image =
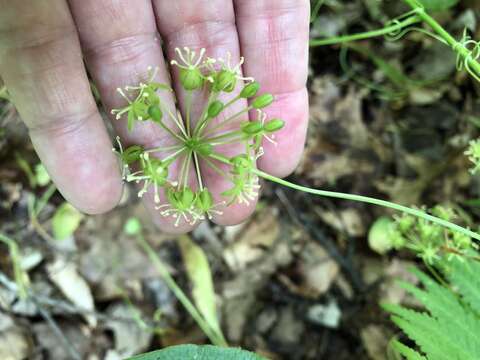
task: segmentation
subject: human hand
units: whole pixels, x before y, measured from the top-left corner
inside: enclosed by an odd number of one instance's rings
[[[276,100],[266,111],[269,118],[280,117],[287,123],[277,136],[277,145],[265,144],[265,155],[258,160],[259,168],[276,176],[285,176],[295,168],[303,150],[308,117],[307,79],[309,0],[176,0],[70,0],[18,1],[0,0],[0,73],[19,112],[29,129],[36,151],[65,198],[82,211],[93,214],[108,211],[118,203],[122,190],[122,184],[117,160],[111,149],[111,143],[91,93],[83,59],[92,76],[107,110],[124,107],[125,101],[115,90],[126,85],[138,83],[149,66],[159,66],[158,82],[170,84],[169,71],[162,54],[161,39],[169,59],[173,58],[175,47],[206,48],[210,57],[224,57],[227,52],[232,53],[232,62],[237,63],[241,54],[245,57],[244,74],[255,78],[262,86],[261,91],[273,93]],[[115,130],[125,142],[148,146],[161,144],[166,135],[154,122],[136,124],[134,131],[128,133],[125,122],[112,121]],[[228,206],[214,221],[222,225],[229,225],[241,222],[253,212],[255,204]],[[187,222],[176,228],[171,219],[162,217],[155,211],[152,196],[147,196],[145,202],[155,221],[164,230],[170,232],[186,232],[192,228]],[[206,184],[215,197],[226,188],[224,181],[214,174],[206,174]],[[162,100],[174,109],[174,97],[170,94],[161,94]],[[174,89],[178,90],[175,71],[172,75]],[[180,108],[184,100],[179,93]],[[228,153],[236,150],[224,149]]]

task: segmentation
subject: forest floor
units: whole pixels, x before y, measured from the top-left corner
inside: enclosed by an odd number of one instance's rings
[[[392,212],[365,204],[314,197],[263,182],[263,193],[255,215],[243,224],[225,229],[205,222],[189,236],[206,253],[213,277],[222,328],[229,344],[255,351],[271,359],[385,359],[390,339],[401,334],[379,305],[383,302],[417,305],[394,281],[399,279],[415,281],[407,268],[420,262],[408,252],[396,252],[380,255],[371,250],[367,242],[370,225],[381,216],[393,216]],[[29,199],[41,197],[48,187],[34,184],[28,170],[38,163],[27,133],[12,105],[4,101],[0,105],[0,231],[17,241],[22,257],[22,265],[29,275],[32,297],[21,299],[15,286],[12,259],[6,246],[0,245],[0,354],[2,359],[72,359],[72,351],[82,359],[118,359],[142,352],[180,343],[208,343],[205,336],[168,288],[143,250],[123,229],[127,218],[136,217],[143,223],[145,238],[154,248],[181,288],[190,294],[190,285],[176,237],[163,234],[154,228],[134,192],[128,190],[118,208],[105,215],[84,217],[74,235],[63,241],[56,241],[49,235],[54,212],[64,201],[57,192],[53,195],[36,222],[32,223],[28,209]],[[405,205],[429,206],[447,204],[463,210],[475,218],[480,215],[480,180],[468,173],[469,164],[463,152],[468,141],[477,135],[480,124],[479,87],[464,73],[456,71],[454,55],[443,45],[421,34],[414,33],[391,43],[382,38],[356,43],[356,47],[341,50],[337,45],[311,49],[310,88],[310,125],[305,154],[301,164],[289,180],[307,186],[383,198]],[[366,1],[327,1],[312,27],[312,37],[325,37],[379,28],[383,21],[401,13],[397,2]],[[466,1],[448,11],[436,14],[436,18],[459,37],[466,26],[475,31],[480,5],[473,1]],[[385,67],[378,65],[386,61],[398,71],[395,82]],[[93,309],[87,313],[82,306],[92,301]]]

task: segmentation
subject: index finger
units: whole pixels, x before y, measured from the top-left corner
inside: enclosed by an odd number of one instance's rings
[[[67,5],[64,0],[45,0],[41,1],[0,1],[0,73],[21,116],[29,129],[32,141],[38,154],[52,178],[66,199],[81,210],[88,213],[97,213],[106,211],[115,206],[121,195],[122,188],[117,161],[112,151],[112,146],[90,90],[89,82],[84,67],[76,30]]]

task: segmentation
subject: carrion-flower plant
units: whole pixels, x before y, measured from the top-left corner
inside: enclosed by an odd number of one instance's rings
[[[315,195],[362,202],[392,209],[427,221],[480,241],[480,234],[439,217],[431,215],[420,209],[408,207],[383,200],[360,195],[309,188],[283,180],[257,169],[256,160],[263,155],[262,141],[274,142],[275,133],[284,127],[284,121],[280,119],[268,119],[263,109],[273,103],[274,97],[267,93],[258,95],[260,86],[253,78],[245,77],[241,74],[242,57],[238,64],[231,65],[231,56],[227,54],[226,60],[206,57],[204,48],[198,53],[188,48],[175,49],[178,59],[171,61],[171,65],[179,68],[180,83],[187,95],[185,117],[178,110],[174,113],[164,105],[158,91],[173,91],[168,86],[154,81],[157,69],[150,68],[148,79],[144,82],[117,90],[127,103],[123,108],[111,110],[118,120],[127,117],[127,127],[131,132],[137,122],[151,121],[160,125],[173,142],[169,145],[148,149],[136,144],[123,148],[121,139],[117,137],[119,148],[117,152],[122,163],[124,181],[142,184],[137,196],[141,197],[151,190],[157,209],[163,217],[172,217],[177,228],[183,222],[192,225],[222,213],[222,208],[234,204],[249,204],[257,198],[260,189],[259,177],[290,188]],[[214,173],[230,182],[230,188],[221,193],[223,199],[218,203],[214,203],[212,194],[204,184],[200,163],[201,159]],[[208,96],[197,118],[193,119],[193,96],[197,91],[201,100],[205,90]],[[243,153],[228,157],[217,150],[219,146],[236,144],[243,148]],[[231,115],[224,112],[242,99],[249,101],[249,105]],[[193,163],[198,187],[192,188],[189,177],[193,174],[189,169]],[[172,179],[170,169],[173,163],[180,164],[178,176]],[[256,120],[238,121],[253,110],[257,112]],[[246,84],[236,96],[234,90],[239,83]],[[161,202],[160,189],[165,193],[165,201]],[[226,164],[229,170],[225,170],[219,164]]]
[[[175,218],[174,225],[178,226],[183,221],[192,225],[215,214],[221,214],[220,206],[228,206],[234,203],[248,204],[256,199],[260,187],[258,175],[253,172],[256,166],[256,160],[263,155],[262,144],[264,140],[274,142],[274,133],[283,128],[284,122],[280,119],[269,119],[263,110],[274,101],[274,97],[267,93],[258,95],[260,86],[253,78],[241,76],[241,68],[243,57],[237,65],[231,64],[231,55],[227,54],[226,59],[205,57],[205,48],[198,53],[186,47],[175,49],[178,59],[171,61],[171,65],[179,68],[180,83],[190,100],[186,106],[184,119],[179,112],[173,113],[166,108],[158,94],[159,91],[172,91],[168,86],[155,82],[156,69],[150,68],[147,81],[117,90],[127,103],[126,107],[111,110],[118,120],[127,117],[128,130],[132,131],[137,122],[152,121],[160,125],[171,137],[174,142],[171,146],[146,149],[137,144],[124,149],[118,136],[119,149],[118,153],[123,165],[123,179],[127,182],[133,182],[142,184],[137,196],[142,197],[147,191],[153,191],[156,208],[162,216]],[[199,162],[201,160],[216,173],[230,182],[232,186],[221,194],[224,199],[220,204],[215,204],[211,192],[205,187]],[[206,90],[208,97],[198,118],[193,119],[192,94]],[[228,144],[242,144],[245,151],[241,154],[228,158],[220,153],[216,148]],[[248,99],[251,104],[220,121],[213,121],[223,115],[226,110],[241,99]],[[247,119],[234,129],[231,125],[250,112],[250,110],[257,110],[257,120],[251,121]],[[190,166],[193,162],[199,188],[193,189],[189,186]],[[176,180],[169,177],[169,169],[176,160],[180,162],[180,171]],[[220,100],[231,94],[240,81],[245,84],[242,90],[227,101]],[[227,173],[215,164],[219,162],[228,164],[230,169]],[[164,189],[166,196],[165,203],[161,203],[160,189]]]

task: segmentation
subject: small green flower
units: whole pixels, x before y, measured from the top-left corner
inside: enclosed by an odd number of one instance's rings
[[[180,71],[180,82],[186,90],[196,90],[202,87],[205,80],[205,76],[203,75],[201,70],[205,65],[203,62],[203,58],[205,53],[205,49],[201,49],[197,58],[196,53],[187,47],[183,47],[183,54],[181,48],[175,48],[175,52],[182,63],[180,63],[176,60],[172,60],[171,64],[179,67]]]
[[[470,172],[475,175],[480,168],[480,139],[476,139],[469,142],[469,146],[467,150],[465,151],[465,155],[467,155],[469,159],[474,165],[474,167],[470,169]]]
[[[193,226],[197,221],[201,219],[201,214],[197,213],[195,208],[196,200],[196,194],[188,187],[178,190],[173,187],[169,187],[166,192],[166,196],[169,203],[155,207],[157,210],[161,210],[161,216],[172,216],[175,220],[174,226],[178,227],[181,219]]]
[[[138,196],[141,197],[147,192],[150,185],[153,185],[154,189],[154,199],[155,203],[160,203],[159,189],[167,184],[169,171],[168,170],[168,164],[164,163],[161,159],[155,158],[150,158],[149,153],[145,152],[140,156],[141,170],[128,175],[127,174],[126,181],[129,182],[135,181],[136,183],[143,182],[143,188],[138,192]]]
[[[223,202],[219,204],[214,204],[213,197],[210,191],[206,188],[201,190],[196,194],[195,207],[199,214],[205,214],[208,219],[212,219],[214,215],[222,215],[224,212],[214,209],[217,207],[226,204]]]
[[[170,87],[153,81],[158,71],[158,67],[154,69],[150,67],[148,68],[149,78],[146,83],[141,82],[138,86],[126,86],[125,89],[117,88],[117,92],[127,101],[128,105],[119,109],[112,109],[111,113],[115,116],[117,120],[120,120],[124,114],[127,114],[127,129],[132,132],[135,121],[146,121],[151,119],[156,122],[160,121],[162,116],[160,108],[160,99],[157,93],[159,89],[171,91]],[[133,101],[127,94],[132,92],[137,93]],[[155,118],[151,118],[153,114]]]
[[[214,59],[209,58],[206,64],[210,71],[209,77],[212,84],[212,91],[217,92],[223,91],[229,93],[233,91],[237,85],[237,81],[253,82],[255,80],[250,77],[244,77],[242,74],[242,66],[244,62],[244,58],[240,56],[240,61],[235,65],[232,64],[232,56],[230,52],[227,52],[226,60],[222,58]],[[220,70],[217,71],[213,65],[217,63],[221,63]]]
[[[419,254],[419,255],[427,264],[432,265],[438,260],[440,259],[439,252],[439,248],[433,246],[429,244],[430,245],[424,246]]]

